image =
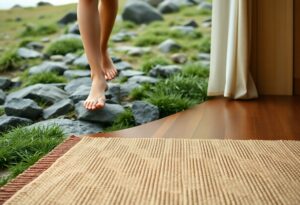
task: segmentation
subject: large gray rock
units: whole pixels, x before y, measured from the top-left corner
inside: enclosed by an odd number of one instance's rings
[[[4,105],[4,108],[6,115],[11,116],[15,116],[19,117],[28,118],[34,120],[38,119],[41,115],[43,111],[43,109],[42,108],[38,106],[36,102],[30,99],[14,98],[11,99],[6,101]]]
[[[80,86],[84,85],[88,87],[91,87],[92,82],[90,77],[83,77],[81,78],[77,78],[70,81],[64,88],[65,91],[70,94],[74,93]]]
[[[114,49],[114,50],[118,52],[124,52],[128,54],[130,56],[140,56],[144,54],[145,53],[149,53],[151,51],[151,47],[143,47],[127,46],[119,46]]]
[[[109,103],[114,103],[119,104],[121,99],[120,96],[120,85],[119,83],[115,83],[109,82],[108,85],[108,89],[106,93],[105,94],[106,99],[110,100],[109,101]]]
[[[110,123],[114,122],[118,115],[124,112],[125,110],[121,105],[115,104],[110,104],[106,103],[104,107],[102,109],[90,110],[86,109],[83,104],[83,101],[81,101],[76,104],[75,105],[75,110],[77,114],[78,118],[78,119],[83,120],[94,122]]]
[[[122,77],[129,77],[127,78],[135,76],[140,76],[144,74],[144,72],[135,70],[124,70],[120,72],[119,76]]]
[[[0,76],[0,89],[5,89],[9,88],[12,84],[12,82],[9,77]]]
[[[69,54],[66,54],[64,58],[64,62],[67,64],[72,64],[77,57],[78,56],[72,53],[67,53]]]
[[[198,59],[201,61],[210,61],[210,54],[208,53],[199,53],[198,55]]]
[[[0,90],[0,105],[4,104],[6,98],[6,94],[1,88]]]
[[[135,82],[127,82],[120,85],[120,96],[121,98],[125,97],[129,95],[133,89],[140,87],[141,87],[141,85]]]
[[[124,20],[125,20],[133,22],[137,24],[146,24],[150,23],[154,21],[159,21],[163,20],[163,18],[161,14],[155,9],[148,4],[144,2],[139,2],[134,1],[130,2],[126,5],[122,14],[123,21]]]
[[[65,71],[63,75],[68,79],[70,80],[71,79],[83,77],[90,77],[91,73],[90,74],[90,70],[68,70],[66,71]]]
[[[61,62],[45,61],[44,62],[36,66],[31,67],[29,70],[29,74],[31,75],[40,73],[51,72],[55,72],[61,75],[67,70],[68,70],[68,68],[65,64]]]
[[[174,13],[179,11],[179,6],[176,4],[171,0],[164,0],[166,1],[162,1],[158,6],[158,10],[162,13],[165,14],[170,13]]]
[[[44,47],[44,45],[42,43],[38,42],[30,42],[26,44],[26,47],[30,49],[41,51]]]
[[[153,77],[147,76],[134,76],[130,78],[129,77],[128,82],[134,83],[138,83],[140,84],[145,83],[149,83],[154,84],[158,82],[159,80]]]
[[[67,25],[68,23],[72,23],[76,21],[77,19],[77,13],[75,12],[70,12],[68,13],[59,20],[58,23],[63,25]]]
[[[53,42],[64,40],[69,39],[77,39],[81,40],[81,36],[79,34],[67,33],[68,34],[64,34],[55,39]]]
[[[96,133],[104,131],[103,130],[103,126],[99,123],[93,123],[85,121],[79,120],[74,120],[58,118],[53,118],[55,119],[51,119],[43,121],[38,122],[26,127],[26,128],[31,129],[37,127],[41,127],[39,128],[45,127],[49,127],[54,125],[58,125],[63,131],[66,137],[73,135],[79,135]]]
[[[79,34],[80,36],[80,31],[79,27],[78,22],[75,22],[75,23],[69,26],[68,33]]]
[[[14,98],[29,98],[35,100],[42,100],[47,103],[52,104],[58,101],[69,97],[69,95],[63,90],[55,86],[48,84],[43,84],[37,83],[39,84],[32,85],[17,91],[13,92],[8,95],[7,94],[7,100]]]
[[[23,47],[19,48],[17,51],[17,55],[22,58],[28,59],[35,58],[40,58],[44,56],[39,52],[31,49],[30,49]]]
[[[168,39],[164,41],[158,46],[160,47],[158,47],[161,52],[166,53],[179,50],[180,48],[181,50],[181,46],[173,40],[172,39]]]
[[[128,31],[121,31],[111,37],[111,40],[114,42],[124,42],[133,38],[137,36],[138,35],[134,32]]]
[[[114,64],[116,68],[118,71],[127,70],[133,69],[132,65],[129,63],[125,61],[120,61],[122,62],[118,62]]]
[[[155,67],[150,70],[149,75],[153,77],[159,77],[157,76],[165,77],[165,78],[170,76],[181,71],[181,67],[177,65],[156,65]]]
[[[196,28],[199,26],[197,22],[194,20],[191,20],[187,21],[187,22],[182,25],[184,26],[190,26]]]
[[[90,68],[88,60],[86,55],[85,53],[83,54],[78,58],[73,61],[73,65],[79,66],[81,67],[88,68],[86,69]]]
[[[175,26],[171,27],[171,30],[177,31],[182,33],[185,34],[192,34],[194,32],[195,28],[192,26]]]
[[[137,125],[142,124],[149,122],[150,122],[159,118],[159,111],[158,107],[147,102],[143,101],[134,101],[132,104],[132,110],[135,121]]]
[[[75,104],[79,102],[80,101],[84,100],[88,97],[90,90],[91,86],[86,85],[82,85],[80,86],[75,90],[74,91],[70,96],[70,100],[71,98],[72,100]]]
[[[8,116],[4,114],[5,115],[0,116],[0,132],[6,131],[14,127],[25,125],[28,125],[33,123],[33,121],[29,119],[20,117],[12,116]]]
[[[66,114],[71,110],[74,108],[74,103],[69,99],[64,99],[50,106],[43,111],[43,118],[46,119],[52,118],[58,116]]]

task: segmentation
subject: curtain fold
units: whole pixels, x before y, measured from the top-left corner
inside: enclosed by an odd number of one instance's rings
[[[250,99],[258,97],[257,89],[250,73],[250,64],[251,32],[251,0],[213,0],[211,49],[211,65],[208,86],[208,96],[215,96],[222,95],[225,97],[236,99]]]

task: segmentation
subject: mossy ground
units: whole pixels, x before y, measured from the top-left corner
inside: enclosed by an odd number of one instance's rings
[[[158,51],[158,44],[167,39],[171,38],[181,45],[181,49],[175,52],[181,52],[187,55],[188,61],[181,72],[161,81],[155,85],[145,84],[140,88],[133,90],[128,99],[129,101],[136,100],[145,100],[159,107],[160,118],[188,108],[207,99],[206,93],[207,81],[209,70],[198,63],[196,55],[200,52],[210,52],[210,29],[201,27],[201,22],[211,16],[211,11],[200,11],[193,7],[182,7],[178,13],[164,15],[164,21],[158,21],[147,25],[139,26],[130,22],[116,21],[113,31],[113,35],[122,30],[137,32],[137,38],[128,38],[125,42],[117,43],[110,41],[108,46],[113,49],[122,46],[150,46],[152,51],[139,57],[130,56],[120,51],[113,51],[113,55],[117,56],[133,65],[134,69],[141,70],[147,73],[157,64],[165,65],[172,64],[171,58],[172,52],[165,54]],[[23,87],[37,83],[68,82],[65,78],[53,73],[46,73],[30,76],[28,74],[28,68],[41,63],[41,59],[21,59],[16,54],[16,49],[23,46],[32,41],[40,41],[46,37],[51,41],[45,43],[43,52],[49,54],[64,54],[68,52],[73,52],[80,56],[84,51],[81,42],[66,41],[62,44],[57,44],[53,40],[67,31],[70,25],[62,26],[55,23],[67,13],[76,10],[77,4],[69,4],[62,6],[47,6],[27,8],[21,8],[4,11],[0,10],[0,76],[20,77],[23,85],[19,88],[13,88],[7,91],[12,92]],[[34,130],[28,131],[20,127],[15,128],[6,133],[0,135],[0,171],[5,170],[10,172],[8,177],[0,178],[0,187],[26,169],[62,141],[63,135],[60,129],[55,126],[45,130]],[[105,132],[112,131],[135,126],[131,109],[126,109],[111,126],[104,128]],[[192,19],[200,25],[195,31],[187,35],[179,31],[171,30],[171,26],[182,25]],[[127,78],[118,78],[112,81],[122,83],[127,82]],[[125,0],[120,0],[119,14],[121,14]],[[77,66],[71,66],[70,69],[87,69]],[[44,107],[48,106],[43,102],[37,102],[40,106]],[[74,118],[74,110],[67,116]],[[0,109],[0,114],[4,114],[4,109]]]

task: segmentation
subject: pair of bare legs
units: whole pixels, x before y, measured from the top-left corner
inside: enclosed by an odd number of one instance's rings
[[[90,109],[96,109],[104,107],[105,103],[105,91],[108,86],[106,80],[111,80],[117,75],[117,71],[108,52],[108,41],[116,18],[118,7],[118,0],[78,0],[77,9],[77,18],[84,48],[91,70],[91,75],[92,83],[90,93],[84,103],[85,108]]]

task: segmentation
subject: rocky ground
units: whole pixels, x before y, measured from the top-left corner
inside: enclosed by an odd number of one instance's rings
[[[82,103],[88,96],[91,84],[89,65],[85,54],[80,43],[81,38],[77,22],[76,12],[67,13],[57,23],[66,26],[65,32],[54,39],[50,39],[46,35],[38,41],[30,41],[18,47],[14,57],[19,61],[18,67],[22,74],[13,78],[6,76],[0,76],[0,100],[2,112],[0,119],[0,132],[4,131],[20,125],[30,128],[42,125],[49,125],[55,123],[62,127],[66,135],[102,132],[120,118],[121,113],[129,112],[135,121],[128,126],[143,124],[163,117],[161,104],[137,98],[130,98],[133,91],[146,85],[155,86],[161,81],[165,81],[175,74],[181,73],[187,63],[198,62],[204,67],[208,69],[210,60],[209,49],[202,49],[202,46],[210,47],[204,43],[196,44],[204,39],[202,30],[209,32],[211,24],[210,14],[212,6],[210,1],[200,0],[129,0],[118,14],[117,23],[110,44],[110,52],[119,74],[116,80],[109,82],[109,87],[106,93],[107,102],[104,109],[92,111],[85,109]],[[176,18],[176,14],[179,16],[184,15],[184,22],[180,18],[171,20],[170,15]],[[144,63],[157,58],[157,63],[150,63],[150,67]],[[203,14],[201,23],[196,18],[198,14]],[[35,76],[45,76],[31,83]],[[50,81],[51,73],[55,75],[55,80]],[[33,62],[28,65],[21,63],[27,61]],[[186,13],[181,13],[184,7]],[[164,58],[168,60],[160,62]],[[159,28],[166,25],[167,27]]]

